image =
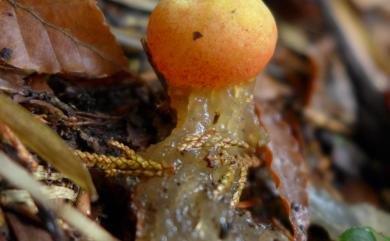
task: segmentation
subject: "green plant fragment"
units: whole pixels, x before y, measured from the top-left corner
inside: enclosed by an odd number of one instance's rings
[[[366,227],[354,227],[345,231],[340,237],[340,241],[387,241],[389,240],[385,237],[383,237],[384,239],[377,240],[379,239],[377,239],[373,229]]]
[[[340,236],[340,241],[376,241],[376,238],[371,229],[364,227],[355,227],[347,230]]]

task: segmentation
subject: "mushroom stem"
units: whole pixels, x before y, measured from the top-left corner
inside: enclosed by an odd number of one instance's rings
[[[256,147],[262,142],[266,140],[255,113],[252,93],[254,86],[253,81],[242,84],[218,89],[200,90],[194,90],[190,92],[176,91],[171,94],[173,104],[178,114],[178,125],[165,140],[148,148],[142,155],[144,158],[163,162],[166,165],[172,165],[177,167],[175,176],[157,177],[139,184],[137,191],[137,201],[144,212],[140,219],[145,225],[139,235],[147,240],[162,234],[166,235],[171,232],[164,222],[169,219],[174,225],[188,225],[192,233],[177,233],[184,240],[189,235],[199,235],[197,229],[192,227],[202,225],[201,231],[205,237],[201,240],[217,240],[215,230],[211,223],[214,215],[227,215],[227,210],[234,211],[228,207],[237,204],[246,176],[247,168],[253,164]],[[174,230],[184,231],[188,229],[182,227]]]
[[[221,134],[224,138],[228,138],[248,143],[250,151],[254,150],[261,139],[261,131],[257,116],[255,115],[253,98],[254,80],[243,84],[214,89],[196,90],[190,92],[182,91],[169,92],[172,100],[172,105],[177,112],[178,121],[177,126],[172,132],[172,134],[163,141],[148,148],[143,155],[149,158],[161,159],[160,154],[155,151],[158,149],[164,149],[167,145],[170,152],[174,149],[179,147],[186,137],[193,136],[198,136],[210,131]],[[169,162],[176,161],[164,158],[163,162]],[[157,156],[151,154],[155,152]]]

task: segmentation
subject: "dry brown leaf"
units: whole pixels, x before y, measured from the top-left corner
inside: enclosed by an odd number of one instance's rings
[[[115,40],[104,20],[102,13],[98,9],[94,0],[39,0],[1,0],[0,5],[0,30],[1,34],[0,43],[0,62],[22,69],[51,74],[58,73],[79,73],[97,77],[109,75],[124,69],[127,62],[122,50]]]
[[[0,68],[0,91],[2,91],[10,93],[16,93],[22,91],[25,82],[23,78],[26,77],[26,74],[20,72],[14,69],[6,69]]]
[[[307,181],[307,172],[305,163],[299,149],[298,143],[291,133],[291,130],[283,120],[280,114],[268,105],[263,102],[257,101],[256,105],[257,111],[260,121],[269,134],[270,141],[268,145],[263,147],[262,153],[266,162],[270,167],[275,182],[289,215],[290,221],[294,231],[295,241],[301,241],[306,240],[306,233],[309,223]]]
[[[27,222],[24,222],[15,215],[11,213],[7,213],[7,219],[12,229],[17,241],[24,241],[35,240],[46,241],[50,241],[54,240],[49,236],[51,235],[41,228]]]

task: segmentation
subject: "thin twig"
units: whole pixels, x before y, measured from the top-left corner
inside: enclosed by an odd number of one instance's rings
[[[31,170],[35,170],[38,166],[38,164],[34,158],[24,145],[19,139],[11,130],[9,127],[4,124],[0,123],[0,135],[2,135],[4,139],[6,139],[15,149],[19,158],[23,163],[23,165],[27,167]]]

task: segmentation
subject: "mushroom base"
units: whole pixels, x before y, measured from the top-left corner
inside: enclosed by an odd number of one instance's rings
[[[178,113],[178,124],[169,137],[159,143],[148,148],[142,155],[146,158],[175,166],[177,171],[174,175],[142,181],[137,188],[135,200],[137,204],[138,224],[137,234],[138,240],[222,240],[288,240],[279,232],[275,231],[268,226],[257,224],[253,221],[249,213],[236,210],[234,206],[238,201],[246,180],[246,172],[249,166],[258,164],[258,160],[255,156],[256,147],[267,142],[267,136],[261,128],[255,113],[252,93],[254,83],[248,83],[244,85],[215,90],[195,91],[185,96],[173,95],[173,101]]]

